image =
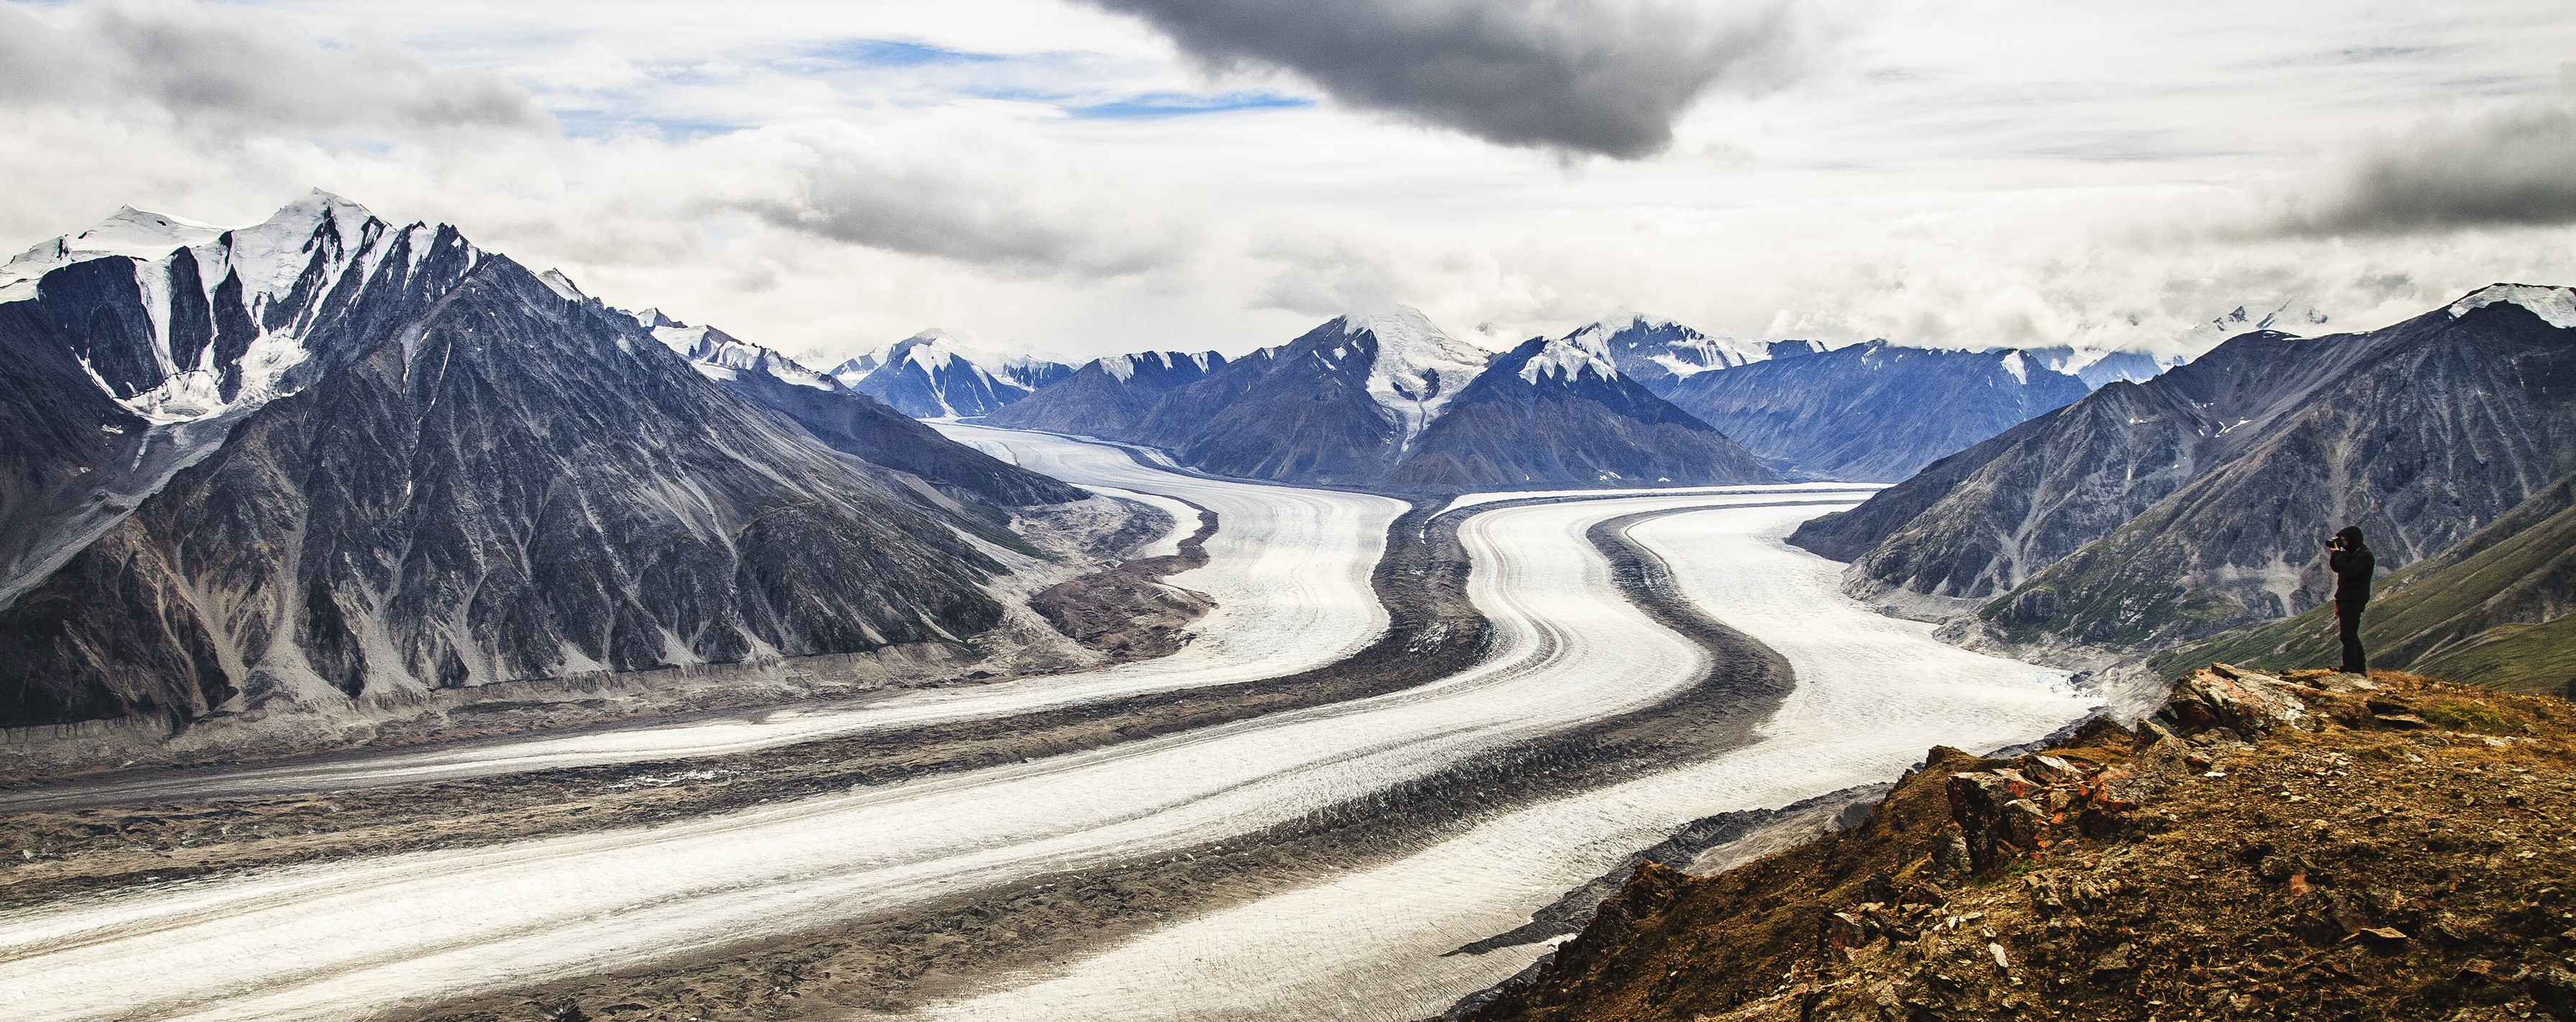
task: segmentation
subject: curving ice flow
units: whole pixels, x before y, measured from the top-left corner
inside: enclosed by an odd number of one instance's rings
[[[1196,639],[1173,656],[1074,674],[1031,678],[972,687],[912,690],[858,700],[677,724],[480,742],[434,749],[359,755],[277,766],[127,777],[0,794],[0,811],[85,803],[111,791],[122,800],[233,797],[387,786],[561,768],[730,754],[861,733],[1027,713],[1151,693],[1271,678],[1303,671],[1347,657],[1375,640],[1389,621],[1369,583],[1392,520],[1407,508],[1399,501],[1365,494],[1232,482],[1140,466],[1117,447],[1042,434],[943,424],[942,430],[1007,454],[1026,467],[1099,491],[1147,499],[1175,513],[1176,528],[1156,545],[1168,552],[1197,527],[1196,513],[1183,500],[1216,510],[1222,526],[1205,544],[1209,564],[1168,577],[1174,583],[1207,593],[1218,605],[1195,625]]]
[[[1894,779],[1937,743],[1982,750],[2036,739],[2083,715],[2088,705],[2068,690],[2062,673],[1966,652],[1931,639],[1930,626],[1878,616],[1840,593],[1837,564],[1786,546],[1780,539],[1818,508],[1763,507],[1684,513],[1637,526],[1630,535],[1668,560],[1683,592],[1710,613],[1778,650],[1794,667],[1799,684],[1754,745],[1702,762],[1512,812],[1419,854],[1329,882],[1185,921],[1071,965],[1061,975],[1018,977],[1018,986],[931,1012],[945,1019],[1115,1018],[1145,1020],[1420,1019],[1521,970],[1543,950],[1540,946],[1443,957],[1446,951],[1521,926],[1535,910],[1697,818],[1735,810],[1774,807],[1854,785]]]
[[[1469,594],[1495,630],[1487,658],[1464,673],[1404,691],[1037,761],[635,830],[269,870],[221,880],[131,890],[0,915],[0,999],[27,1020],[150,1017],[277,1019],[340,1017],[354,1004],[380,1010],[557,975],[630,967],[686,951],[872,916],[933,898],[1246,834],[1540,735],[1650,705],[1695,680],[1708,666],[1704,649],[1648,619],[1612,587],[1607,563],[1583,538],[1590,525],[1616,515],[1731,498],[1661,497],[1499,509],[1468,519],[1460,536],[1474,563]]]

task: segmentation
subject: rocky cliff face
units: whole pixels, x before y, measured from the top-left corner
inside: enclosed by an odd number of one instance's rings
[[[1669,399],[1762,457],[1811,476],[1850,481],[1894,482],[1910,477],[1935,460],[1962,450],[2022,422],[2082,398],[2089,390],[2080,379],[2047,369],[2037,358],[2006,349],[1977,352],[1930,350],[1873,342],[1830,351],[1772,359],[1691,375],[1669,390]]]
[[[2056,748],[2003,760],[1938,747],[1859,826],[1707,878],[1649,864],[1535,975],[1453,1015],[1485,1021],[1619,1019],[1730,1022],[1909,1019],[2427,1018],[2576,1018],[2576,977],[2556,958],[2561,891],[2575,874],[2544,822],[2571,807],[2564,759],[2576,718],[2564,700],[2496,695],[2400,676],[2267,675],[2217,664],[2185,677],[2164,709],[2134,735],[2099,721]]]
[[[1179,352],[1154,352],[1114,356],[1086,363],[1062,380],[987,416],[987,422],[996,426],[1134,441],[1138,428],[1165,394],[1203,379],[1228,365],[1224,356],[1212,351],[1193,355]]]
[[[2307,340],[2268,331],[2236,337],[2199,360],[2143,384],[2113,383],[2084,400],[1946,460],[1849,513],[1809,523],[1791,541],[1826,555],[1855,559],[1851,584],[1863,595],[1891,590],[1993,601],[1983,613],[1997,627],[2024,638],[2054,636],[2095,643],[2167,643],[2312,608],[2329,592],[2319,539],[2347,523],[2364,528],[2384,568],[2399,568],[2457,543],[2576,466],[2576,321],[2567,290],[2499,285],[2415,319],[2375,332]]]
[[[303,700],[783,654],[846,652],[974,634],[1001,613],[978,584],[996,566],[973,549],[937,500],[884,469],[821,448],[808,433],[724,390],[628,319],[440,229],[393,230],[332,203],[304,224],[305,267],[225,313],[226,285],[209,285],[213,335],[192,364],[184,356],[195,299],[134,282],[138,262],[115,255],[74,261],[39,274],[31,295],[0,305],[0,343],[18,353],[72,350],[125,367],[100,392],[117,410],[83,397],[56,371],[14,391],[58,404],[9,413],[36,422],[65,407],[112,426],[151,416],[230,425],[130,509],[80,536],[13,541],[74,551],[38,575],[0,616],[0,721],[15,724],[148,714],[186,717],[278,699]],[[169,366],[191,364],[220,408],[181,407]],[[228,378],[224,319],[239,313],[262,330]],[[38,442],[85,457],[86,421]],[[282,373],[258,356],[291,340],[302,354]]]
[[[1620,372],[1604,339],[1579,332],[1557,340],[1534,339],[1495,359],[1423,433],[1390,476],[1393,485],[1431,490],[1578,485],[1721,485],[1778,481],[1778,475],[1728,437],[1657,396]]]

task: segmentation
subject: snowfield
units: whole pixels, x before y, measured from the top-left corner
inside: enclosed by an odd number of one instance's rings
[[[1279,677],[1337,661],[1370,644],[1384,631],[1388,620],[1369,583],[1389,525],[1406,505],[1378,496],[1214,480],[1139,466],[1119,448],[1031,433],[942,424],[950,436],[1006,452],[1023,466],[1108,493],[1146,500],[1174,514],[1177,526],[1147,553],[1168,553],[1197,527],[1196,513],[1182,499],[1218,511],[1222,528],[1205,545],[1209,564],[1168,577],[1172,583],[1209,594],[1219,604],[1193,628],[1199,637],[1175,655],[1076,674],[1031,678],[972,687],[913,690],[856,701],[664,726],[510,740],[262,768],[180,772],[0,793],[0,810],[80,804],[104,791],[158,798],[210,798],[353,789],[571,767],[737,753],[840,736],[959,720],[1006,716],[1143,694]]]

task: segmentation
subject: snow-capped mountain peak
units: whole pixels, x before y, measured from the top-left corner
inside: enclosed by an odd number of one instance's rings
[[[137,415],[156,423],[184,422],[261,404],[299,388],[294,371],[313,357],[303,340],[342,280],[369,281],[392,253],[402,250],[415,268],[443,236],[471,263],[482,255],[461,237],[421,224],[396,230],[353,201],[316,189],[255,224],[227,228],[126,206],[88,230],[37,245],[0,266],[0,303],[38,299],[47,273],[104,259],[128,259],[151,331],[151,365],[90,366],[101,389]],[[251,333],[227,338],[231,348],[194,336],[208,307],[237,300]],[[174,343],[173,324],[184,318],[189,326]]]
[[[1344,338],[1374,337],[1376,350],[1365,386],[1371,397],[1397,420],[1401,430],[1400,447],[1407,446],[1488,363],[1493,354],[1446,333],[1415,308],[1399,306],[1385,312],[1341,316]]]
[[[2520,305],[2554,327],[2562,329],[2576,329],[2576,288],[2498,283],[2482,288],[2463,297],[2447,308],[2453,319],[2491,304],[2504,303]]]
[[[1724,337],[1712,337],[1671,319],[1623,310],[1574,331],[1570,336],[1597,339],[1623,373],[1651,387],[1665,389],[1698,373],[1740,366],[1773,358],[1776,342],[1745,341]]]

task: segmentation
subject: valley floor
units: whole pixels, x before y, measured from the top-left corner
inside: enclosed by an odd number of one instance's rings
[[[924,1012],[945,1017],[1418,1018],[1522,968],[1544,948],[1535,943],[1458,955],[1695,820],[1891,779],[1936,741],[1998,747],[2040,738],[2086,712],[2059,673],[1957,650],[1841,596],[1834,565],[1779,542],[1830,494],[1750,490],[1530,503],[1524,494],[1388,530],[1404,508],[1386,499],[1210,480],[1147,468],[1113,448],[953,425],[946,429],[1078,483],[1211,508],[1221,515],[1208,566],[1174,578],[1217,599],[1196,640],[1173,657],[977,688],[914,690],[843,707],[249,771],[93,785],[76,798],[22,791],[0,824],[15,907],[0,911],[0,996],[32,1018],[538,1017],[568,1001],[597,1018],[779,1017]],[[1684,634],[1647,591],[1684,601],[1743,639]],[[1619,567],[1591,540],[1609,522],[1655,565]],[[272,856],[320,833],[345,840]]]

